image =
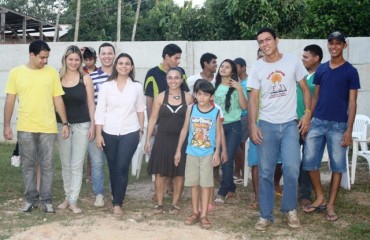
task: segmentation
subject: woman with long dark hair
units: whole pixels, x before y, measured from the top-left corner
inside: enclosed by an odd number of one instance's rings
[[[96,128],[97,147],[105,152],[108,164],[112,195],[113,213],[115,217],[122,217],[123,214],[122,207],[125,196],[128,183],[129,166],[143,132],[144,124],[144,112],[145,108],[144,101],[144,97],[141,84],[135,80],[134,62],[131,56],[125,53],[121,53],[116,59],[113,66],[113,71],[110,77],[100,87],[96,112],[95,116]]]
[[[242,135],[242,131],[240,118],[242,110],[247,109],[247,101],[242,88],[238,81],[237,68],[235,63],[229,59],[225,59],[221,64],[218,72],[216,76],[216,83],[215,85],[216,89],[214,101],[220,106],[224,114],[224,119],[223,126],[227,148],[227,162],[222,163],[221,167],[222,171],[222,177],[218,194],[215,200],[215,204],[223,204],[225,199],[231,199],[235,197],[235,185],[233,179],[233,171],[234,159],[236,155],[238,147],[241,141]]]
[[[186,117],[187,106],[193,102],[193,96],[182,89],[183,85],[184,86],[181,69],[177,67],[173,67],[168,70],[166,77],[167,79],[168,89],[155,97],[153,104],[152,112],[149,120],[145,148],[146,153],[151,154],[148,167],[148,174],[155,174],[155,187],[157,204],[153,212],[158,214],[163,213],[163,204],[165,181],[166,177],[174,178],[174,192],[172,202],[172,206],[169,212],[171,214],[176,214],[180,211],[178,205],[184,186],[185,164],[185,155],[186,144],[183,145],[182,152],[182,157],[178,166],[175,166],[174,159],[180,133]],[[153,145],[153,149],[151,148],[150,137],[158,121],[157,134]]]

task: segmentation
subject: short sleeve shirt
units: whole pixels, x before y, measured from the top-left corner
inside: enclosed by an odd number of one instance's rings
[[[296,113],[297,105],[297,82],[303,79],[308,73],[303,64],[302,61],[295,56],[290,54],[283,54],[282,58],[278,61],[273,63],[264,62],[262,58],[254,64],[248,77],[247,87],[260,90],[261,100],[259,115],[259,119],[275,124],[285,123],[298,118]]]
[[[24,65],[11,69],[5,91],[7,94],[16,94],[18,98],[19,102],[18,112],[17,131],[20,131],[36,133],[57,133],[57,127],[54,104],[54,97],[63,95],[64,94],[58,72],[53,68],[47,65],[41,69],[30,69],[25,65]]]
[[[333,69],[330,68],[329,61],[319,66],[315,74],[314,84],[320,85],[320,90],[317,104],[314,113],[314,117],[324,120],[342,122],[348,122],[349,90],[356,90],[360,88],[360,84],[358,72],[350,63],[346,62],[342,65]]]

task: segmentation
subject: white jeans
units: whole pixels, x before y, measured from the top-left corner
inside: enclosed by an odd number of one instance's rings
[[[58,148],[62,166],[62,171],[63,183],[66,199],[71,204],[76,204],[78,199],[82,183],[83,173],[83,168],[85,156],[87,151],[88,143],[88,131],[90,127],[90,122],[71,124],[70,129],[70,134],[67,139],[63,139],[61,132],[62,124],[58,124],[58,133],[57,140]]]

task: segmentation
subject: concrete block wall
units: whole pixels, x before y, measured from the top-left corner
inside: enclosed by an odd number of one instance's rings
[[[226,58],[234,59],[237,57],[243,57],[247,62],[247,72],[249,72],[252,65],[256,60],[258,46],[256,41],[251,40],[241,41],[215,41],[193,42],[182,41],[174,42],[180,46],[183,51],[180,66],[184,68],[188,76],[200,71],[201,69],[199,61],[202,54],[206,52],[217,54],[219,64]],[[357,68],[359,72],[361,84],[361,89],[358,95],[358,108],[357,113],[364,114],[370,116],[370,109],[366,103],[370,101],[370,56],[367,50],[370,49],[370,37],[358,37],[354,38],[347,38],[348,42],[348,46],[344,54],[345,58]],[[157,42],[110,42],[115,46],[117,55],[123,52],[129,53],[133,58],[135,64],[136,74],[136,80],[143,83],[147,71],[151,68],[159,64],[162,60],[161,56],[163,47],[171,42],[162,41]],[[3,114],[5,95],[4,91],[8,75],[10,69],[16,66],[27,63],[28,59],[28,44],[21,44],[15,45],[0,45],[0,129],[3,130]],[[279,43],[279,48],[281,52],[288,52],[301,57],[303,49],[306,45],[315,43],[322,47],[324,53],[324,57],[323,61],[327,61],[330,57],[327,48],[327,40],[323,39],[282,39]],[[51,50],[48,64],[59,69],[61,64],[61,58],[65,50],[68,46],[73,44],[81,47],[90,46],[94,48],[98,51],[98,47],[104,42],[60,42],[56,43],[49,43]],[[17,114],[16,108],[12,118],[12,126],[15,133],[15,126]],[[0,141],[5,141],[1,133]]]

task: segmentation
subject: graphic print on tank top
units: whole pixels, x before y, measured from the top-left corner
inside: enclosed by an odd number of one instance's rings
[[[191,143],[192,146],[200,148],[207,148],[211,146],[211,142],[209,136],[209,132],[212,127],[214,123],[212,119],[208,119],[196,117],[192,117],[191,119],[191,123],[193,128],[194,129],[192,138]]]

